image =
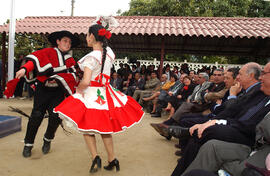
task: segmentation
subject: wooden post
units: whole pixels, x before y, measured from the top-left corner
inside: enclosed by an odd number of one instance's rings
[[[0,86],[2,86],[2,91],[4,91],[6,84],[6,32],[3,32],[2,35],[2,74]]]
[[[162,38],[161,49],[161,53],[160,64],[159,77],[161,78],[163,67],[164,53],[165,53],[164,50],[164,38]]]

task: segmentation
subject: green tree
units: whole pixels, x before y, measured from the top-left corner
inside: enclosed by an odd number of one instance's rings
[[[251,17],[270,17],[270,3],[269,1],[259,0],[252,0],[252,2],[250,4],[248,11],[248,16]]]
[[[270,17],[270,2],[262,0],[131,0],[130,5],[130,9],[127,11],[122,13],[121,15],[126,16],[135,16],[133,15],[142,16],[149,16],[147,15],[154,16],[200,16],[231,17],[237,17],[241,16],[246,17]]]
[[[20,54],[21,55],[27,55],[32,52],[36,50],[44,48],[49,46],[49,45],[46,39],[43,35],[37,34],[22,34],[20,33],[15,35],[15,58],[18,58]]]

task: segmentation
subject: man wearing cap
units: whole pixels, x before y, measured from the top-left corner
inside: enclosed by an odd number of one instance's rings
[[[64,97],[74,93],[76,82],[75,68],[76,62],[68,53],[69,50],[79,44],[79,39],[71,33],[67,31],[56,31],[58,32],[51,33],[48,38],[53,47],[41,49],[30,54],[25,57],[26,61],[27,61],[16,74],[16,79],[25,76],[28,82],[36,82],[36,87],[32,112],[28,122],[26,133],[24,140],[24,148],[22,153],[24,157],[30,157],[32,148],[33,148],[35,137],[46,112],[47,111],[49,115],[48,124],[43,140],[42,152],[45,154],[49,153],[51,142],[55,135],[55,133],[61,121],[57,114],[53,112],[53,109],[64,100]]]

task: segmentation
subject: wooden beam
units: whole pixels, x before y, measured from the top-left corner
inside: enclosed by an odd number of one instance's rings
[[[164,38],[162,38],[161,45],[161,55],[160,62],[160,66],[159,70],[160,68],[159,73],[159,77],[161,78],[163,68],[164,54],[165,56],[164,52],[165,54],[164,49]]]

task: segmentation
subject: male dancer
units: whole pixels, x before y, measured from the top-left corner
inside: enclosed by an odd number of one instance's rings
[[[32,112],[28,122],[26,134],[24,141],[25,145],[22,153],[24,157],[30,157],[36,135],[39,127],[44,117],[44,115],[48,110],[49,116],[47,129],[43,138],[44,143],[43,144],[42,151],[45,155],[50,151],[51,141],[53,140],[56,131],[61,121],[57,114],[53,112],[53,109],[64,100],[65,96],[74,93],[76,82],[75,68],[74,67],[76,63],[74,59],[68,53],[69,50],[79,44],[79,39],[68,31],[58,31],[50,34],[48,37],[49,42],[54,46],[50,48],[46,48],[36,51],[25,57],[26,61],[27,61],[16,74],[16,79],[25,76],[27,81],[36,81],[36,87]]]

